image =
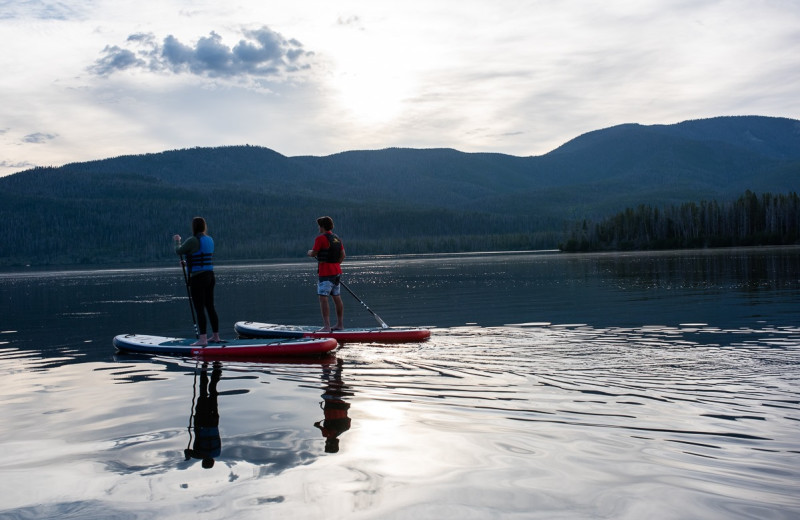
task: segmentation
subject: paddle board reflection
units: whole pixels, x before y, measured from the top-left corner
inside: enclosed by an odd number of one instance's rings
[[[355,395],[342,380],[342,371],[343,363],[342,359],[337,359],[335,364],[323,366],[322,379],[325,384],[322,395],[323,401],[319,404],[324,413],[324,419],[315,423],[315,427],[319,428],[325,440],[325,453],[337,453],[339,449],[339,436],[350,428],[351,420],[348,415],[350,404],[344,401],[343,397]]]
[[[199,395],[197,395],[197,371],[195,375],[195,392],[196,402],[193,407],[193,413],[190,419],[189,431],[190,437],[189,444],[184,451],[185,460],[196,459],[202,460],[202,468],[210,468],[214,466],[215,458],[221,454],[221,439],[219,429],[218,395],[217,384],[221,377],[221,366],[220,362],[214,362],[210,379],[208,373],[208,363],[204,363],[199,371]]]

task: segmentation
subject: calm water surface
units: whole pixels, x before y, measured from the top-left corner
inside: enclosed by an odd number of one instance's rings
[[[501,254],[447,257],[362,259],[345,264],[347,284],[390,325],[435,326],[430,342],[389,346],[345,344],[327,358],[203,364],[191,359],[117,355],[110,343],[114,335],[127,332],[192,336],[191,318],[181,269],[0,273],[0,411],[4,420],[0,426],[0,518],[271,518],[438,519],[443,518],[800,519],[800,248],[613,255]],[[218,267],[217,301],[225,335],[239,319],[313,325],[319,318],[309,263]],[[346,299],[349,326],[375,326],[375,320],[353,299]],[[212,411],[219,415],[219,437],[202,427]],[[212,451],[213,467],[200,456],[202,443]]]

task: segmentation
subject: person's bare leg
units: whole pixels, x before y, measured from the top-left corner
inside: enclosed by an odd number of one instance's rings
[[[320,308],[322,316],[323,322],[323,328],[317,332],[331,332],[330,319],[330,312],[328,300],[326,296],[319,296]]]
[[[344,307],[342,298],[338,295],[332,296],[335,305],[337,320],[336,324],[332,330],[340,330],[344,329],[343,319]]]

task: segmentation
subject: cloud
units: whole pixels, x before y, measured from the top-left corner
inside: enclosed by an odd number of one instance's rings
[[[116,45],[105,47],[101,56],[89,70],[98,75],[107,76],[123,70],[138,69],[156,72],[186,73],[199,76],[214,77],[230,77],[245,76],[274,77],[310,68],[309,59],[315,54],[305,50],[300,42],[294,39],[287,39],[265,26],[259,29],[242,31],[244,38],[231,48],[223,42],[221,36],[213,31],[207,36],[199,38],[194,45],[187,45],[171,34],[159,42],[153,34],[131,34],[123,47]]]
[[[16,0],[0,0],[0,20],[9,20],[30,18],[48,20],[67,20],[81,18],[84,14],[84,8],[67,5],[67,2],[54,2],[43,0],[27,0],[23,2]]]
[[[105,75],[117,71],[124,70],[129,68],[146,66],[146,61],[138,58],[136,54],[132,51],[115,46],[111,46],[104,49],[105,56],[97,61],[92,70],[98,74]]]
[[[2,160],[4,161],[0,161],[0,168],[16,169],[20,169],[31,168],[35,167],[36,165],[32,163],[27,161],[17,162],[8,161]]]
[[[23,137],[22,141],[26,143],[41,144],[53,140],[59,136],[56,134],[50,134],[37,132],[37,133],[30,134]]]
[[[361,30],[364,29],[359,16],[355,15],[345,17],[339,16],[336,23],[340,26],[350,26],[355,27]]]

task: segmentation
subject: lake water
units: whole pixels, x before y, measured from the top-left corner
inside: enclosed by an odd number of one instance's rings
[[[348,286],[390,325],[435,327],[429,342],[397,345],[345,344],[325,358],[205,366],[192,359],[116,355],[111,337],[123,333],[193,336],[193,327],[181,268],[52,272],[26,271],[0,274],[0,450],[0,518],[173,519],[347,518],[352,519],[800,519],[800,247],[679,252],[577,255],[538,253],[359,259],[344,264]],[[311,263],[292,263],[218,267],[217,303],[225,336],[231,337],[235,320],[317,324],[319,320]],[[374,318],[345,293],[347,326],[376,326]],[[202,427],[210,411],[219,413],[219,438]],[[201,461],[199,441],[205,441],[214,465]]]

